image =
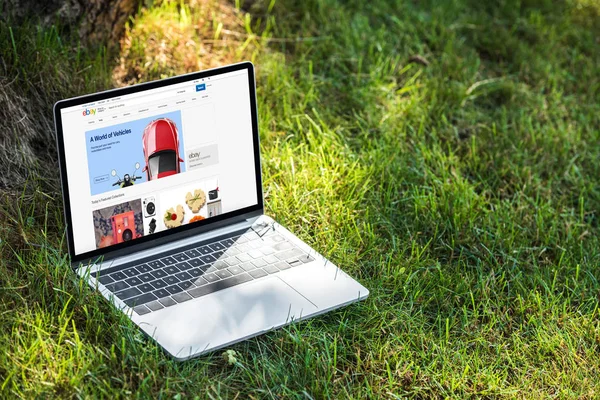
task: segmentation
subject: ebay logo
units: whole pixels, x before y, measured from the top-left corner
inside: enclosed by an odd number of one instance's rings
[[[94,115],[96,113],[96,109],[87,109],[83,111],[82,110],[82,115],[84,116],[91,115],[89,114]]]

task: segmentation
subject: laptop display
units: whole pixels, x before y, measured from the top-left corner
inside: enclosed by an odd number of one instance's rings
[[[242,65],[214,74],[209,71],[98,94],[57,104],[56,110],[58,142],[63,174],[62,183],[68,187],[65,203],[71,257],[78,258],[87,255],[100,255],[113,249],[201,226],[262,204],[258,155],[258,137],[253,133],[256,122],[253,77],[250,64]]]

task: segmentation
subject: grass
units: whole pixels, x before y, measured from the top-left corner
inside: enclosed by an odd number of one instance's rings
[[[176,364],[70,272],[67,265],[56,164],[49,155],[19,188],[3,195],[0,230],[0,390],[3,397],[273,398],[443,398],[597,398],[600,394],[599,241],[600,177],[600,4],[593,0],[476,2],[471,0],[440,2],[316,0],[305,2],[259,0],[251,4],[204,2],[200,4],[162,3],[140,11],[129,25],[119,58],[80,47],[62,27],[36,28],[34,22],[0,22],[2,72],[28,100],[45,102],[79,93],[171,75],[229,61],[249,59],[256,63],[264,182],[267,212],[368,287],[372,294],[367,301],[233,346],[237,361],[230,365],[219,353]],[[50,107],[37,110],[41,118],[51,119]]]

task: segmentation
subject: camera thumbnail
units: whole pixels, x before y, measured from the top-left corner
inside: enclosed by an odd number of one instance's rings
[[[94,229],[97,249],[120,243],[130,241],[143,236],[144,233],[143,228],[142,205],[141,200],[138,199],[103,208],[92,212],[93,216]]]

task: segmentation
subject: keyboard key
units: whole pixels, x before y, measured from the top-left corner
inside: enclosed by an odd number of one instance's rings
[[[307,254],[299,248],[296,247],[296,248],[287,251],[294,252],[296,257],[304,256]]]
[[[169,291],[163,288],[162,288],[152,292],[159,298],[166,297],[170,295]]]
[[[244,244],[238,244],[234,247],[241,253],[242,253],[250,251],[251,249],[248,245]]]
[[[204,255],[200,257],[200,260],[207,264],[211,264],[216,261],[216,260],[217,259],[210,255]]]
[[[144,264],[136,266],[136,269],[141,273],[145,273],[150,272],[153,268],[150,266],[146,264]]]
[[[315,259],[315,258],[307,254],[308,255],[303,255],[298,257],[299,260],[304,263],[308,263],[314,261]]]
[[[192,259],[188,261],[189,264],[195,267],[197,267],[201,266],[205,264],[203,261],[198,258],[194,259]]]
[[[247,244],[253,249],[257,249],[263,246],[264,244],[261,240],[258,240],[250,242]]]
[[[156,260],[148,262],[148,266],[149,266],[154,269],[163,267],[164,265],[163,263],[158,260]]]
[[[287,262],[281,261],[282,262],[275,263],[274,266],[278,268],[280,270],[285,270],[290,268],[290,266]]]
[[[234,245],[234,240],[230,239],[225,239],[221,241],[221,245],[222,244],[226,247],[230,247]]]
[[[194,268],[187,271],[192,277],[200,277],[203,273],[201,269],[198,268]]]
[[[188,260],[189,258],[186,254],[182,253],[180,253],[173,256],[173,257],[176,261],[181,262]]]
[[[175,264],[177,261],[172,257],[165,257],[160,260],[163,264],[164,264],[168,266],[171,265]]]
[[[179,303],[181,303],[192,299],[192,298],[189,294],[185,292],[181,292],[172,296],[173,299]]]
[[[213,273],[217,271],[218,269],[213,266],[211,266],[207,269],[206,269],[205,273]]]
[[[231,257],[229,258],[228,258],[224,261],[228,264],[226,265],[233,266],[239,264],[240,264],[241,261],[237,258],[235,257]]]
[[[179,270],[183,271],[192,268],[192,265],[187,262],[181,262],[175,265]]]
[[[126,279],[126,282],[131,286],[136,286],[142,283],[142,279],[141,281],[140,278],[136,277],[134,277]]]
[[[247,253],[254,259],[259,258],[263,256],[262,252],[261,252],[258,250],[251,250],[251,251]]]
[[[149,283],[145,283],[136,287],[144,293],[152,292],[155,288],[150,284]]]
[[[200,286],[204,285],[208,283],[204,278],[200,277],[196,278],[195,278],[191,281],[193,282],[195,286]]]
[[[246,271],[250,271],[256,269],[256,266],[253,264],[249,262],[247,262],[240,265],[240,267]]]
[[[206,274],[202,277],[206,280],[211,283],[214,282],[218,281],[220,279],[216,274],[210,273],[208,274]]]
[[[303,264],[301,261],[296,258],[296,259],[287,260],[287,263],[293,267],[296,267]],[[276,263],[275,265],[277,265]]]
[[[224,253],[224,251],[217,251],[211,254],[214,258],[218,259],[221,258]]]
[[[151,275],[158,279],[158,278],[162,278],[168,275],[163,269],[158,269],[156,270],[151,272]]]
[[[222,279],[228,278],[229,277],[233,275],[228,271],[226,270],[218,270],[220,271],[216,271],[215,274]]]
[[[295,258],[300,259],[302,257],[307,257],[307,254],[302,251],[301,249],[298,248],[294,249],[296,253],[297,253]]]
[[[267,263],[267,262],[261,258],[251,261],[253,262],[251,263],[257,267],[262,267],[268,264]]]
[[[245,273],[230,278],[206,285],[193,289],[189,290],[189,294],[195,298],[203,296],[221,290],[243,283],[250,281],[253,279],[251,276]]]
[[[131,307],[138,305],[144,304],[157,299],[155,295],[151,293],[147,293],[136,297],[130,298],[124,301],[126,302],[124,303]]]
[[[134,311],[139,315],[143,315],[151,312],[148,308],[143,305],[142,305],[134,308]]]
[[[169,275],[172,275],[180,271],[179,270],[179,269],[172,265],[172,266],[165,267],[163,270],[164,271]]]
[[[169,297],[164,297],[166,298],[161,298],[159,301],[163,306],[168,307],[176,304],[178,303]]]
[[[149,273],[146,273],[139,275],[139,277],[142,281],[143,282],[149,282],[154,280],[155,279],[154,276]]]
[[[178,278],[178,279],[182,281],[192,279],[193,277],[193,276],[186,272],[181,272],[174,275]]]
[[[280,260],[284,260],[295,257],[300,256],[304,254],[300,249],[294,248],[295,249],[286,250],[282,252],[274,254],[276,255],[274,256],[280,259]]]
[[[269,237],[270,240],[274,242],[281,242],[285,240],[281,235],[277,234]]]
[[[269,255],[275,253],[275,250],[273,248],[266,246],[264,247],[262,247],[258,250],[260,251],[265,255]]]
[[[165,307],[158,301],[153,301],[145,305],[148,308],[152,311],[156,311],[161,309]]]
[[[220,251],[225,250],[225,246],[224,246],[220,243],[216,242],[218,243],[213,243],[208,246],[214,251]]]
[[[277,251],[281,251],[286,250],[293,248],[293,246],[291,243],[287,242],[281,242],[274,245],[273,244],[273,248]]]
[[[273,265],[268,265],[264,267],[263,266],[263,270],[269,273],[269,274],[273,274],[279,272],[279,269]]]
[[[183,289],[177,285],[173,285],[166,288],[166,289],[171,295],[176,294],[182,291],[183,291]]]
[[[179,282],[179,278],[178,280],[175,276],[168,276],[162,279],[168,284],[171,285],[175,284]]]
[[[129,287],[129,285],[124,281],[119,281],[121,282],[117,282],[106,285],[106,288],[110,291],[114,293],[125,289]]]
[[[244,270],[238,266],[234,266],[227,269],[232,275],[237,275],[243,272],[244,272]]]
[[[211,266],[218,270],[219,269],[224,269],[228,267],[229,266],[225,261],[219,260],[218,260]]]
[[[257,270],[250,271],[249,273],[253,278],[257,279],[268,275],[264,270],[260,269],[255,269]]]
[[[98,278],[99,282],[103,284],[104,285],[108,285],[106,284],[112,283],[114,282],[114,278],[113,280],[109,275],[105,275]]]
[[[213,251],[207,246],[203,246],[196,249],[197,250],[203,255],[209,254]]]
[[[136,296],[141,295],[142,293],[139,289],[135,288],[131,288],[118,292],[115,294],[119,299],[123,300]]]
[[[133,277],[138,275],[140,273],[134,268],[130,268],[123,271],[123,273],[129,277]]]
[[[241,253],[241,252],[234,247],[231,247],[227,249],[225,253],[228,256],[234,256]]]
[[[168,285],[165,281],[161,279],[158,279],[151,282],[150,283],[154,288],[158,289],[166,287]]]
[[[120,272],[115,272],[109,275],[112,279],[116,281],[120,281],[126,279],[127,277],[124,273],[119,271]]]
[[[279,261],[279,259],[273,255],[270,255],[263,258],[263,260],[269,264],[271,264],[275,263]]]
[[[256,233],[252,231],[247,231],[249,232],[244,233],[243,237],[244,237],[249,241],[253,241],[259,239],[259,237]]]
[[[236,256],[239,260],[243,262],[247,262],[251,260],[252,259],[247,253],[243,253]]]
[[[200,256],[201,254],[198,250],[194,249],[183,252],[190,258],[195,258]]]
[[[191,289],[189,288],[194,288],[195,286],[193,282],[193,278],[192,280],[184,281],[179,283],[178,285],[184,290]]]

